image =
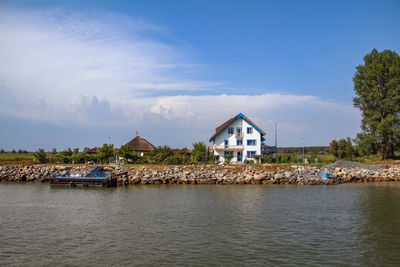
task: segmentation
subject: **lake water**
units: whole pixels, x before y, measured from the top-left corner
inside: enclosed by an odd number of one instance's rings
[[[0,183],[0,266],[14,265],[39,266],[109,266],[114,265],[157,266],[253,266],[276,265],[312,265],[316,266],[337,265],[400,265],[400,183],[376,183],[329,186],[237,185],[184,185],[134,186],[127,188],[59,188],[36,184],[10,184]]]

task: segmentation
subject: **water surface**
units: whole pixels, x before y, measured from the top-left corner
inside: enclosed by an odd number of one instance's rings
[[[275,265],[312,265],[316,266],[337,265],[400,265],[400,183],[383,183],[351,184],[335,186],[229,185],[184,185],[134,186],[127,188],[94,189],[90,188],[59,188],[36,184],[2,184],[0,186],[0,266],[12,265],[43,266],[100,266],[123,265],[150,266],[252,266]]]

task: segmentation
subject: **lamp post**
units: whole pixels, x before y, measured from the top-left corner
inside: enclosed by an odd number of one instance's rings
[[[303,147],[302,151],[303,155],[303,163],[305,163],[304,150],[304,144],[305,138],[302,138]]]

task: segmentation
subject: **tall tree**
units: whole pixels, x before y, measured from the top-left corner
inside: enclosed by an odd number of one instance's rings
[[[358,134],[356,141],[367,148],[377,148],[382,159],[394,158],[394,149],[400,145],[400,57],[396,52],[389,50],[385,50],[379,53],[375,48],[370,53],[365,56],[363,65],[359,65],[353,78],[354,88],[356,95],[353,99],[354,106],[361,110],[362,114],[362,133]],[[373,150],[368,153],[373,153]]]
[[[204,161],[207,155],[207,147],[205,143],[201,142],[191,144],[193,145],[192,156],[195,160],[195,161],[200,162]]]
[[[329,149],[329,153],[335,156],[336,157],[338,157],[338,145],[337,140],[332,140],[330,143]]]
[[[114,153],[114,149],[113,144],[105,144],[100,148],[99,149],[97,155],[99,160],[105,162],[112,157],[113,157]]]
[[[341,159],[346,158],[347,154],[347,141],[344,139],[340,139],[338,142],[337,157]]]

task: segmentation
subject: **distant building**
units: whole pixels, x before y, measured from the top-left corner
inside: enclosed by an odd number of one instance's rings
[[[214,144],[208,148],[215,153],[213,155],[219,155],[219,160],[223,162],[225,161],[225,155],[232,155],[232,163],[242,163],[248,160],[254,160],[254,155],[262,155],[265,138],[264,137],[266,133],[262,130],[248,118],[241,113],[230,119],[216,128],[214,135],[208,140]]]
[[[98,147],[94,147],[94,148],[87,150],[87,152],[85,153],[89,154],[94,155],[92,154],[97,154],[97,153],[99,149]]]
[[[181,154],[190,154],[193,152],[188,148],[186,147],[182,149],[172,149],[170,150],[174,153]]]
[[[139,136],[137,131],[136,133],[136,137],[129,142],[127,144],[132,151],[141,152],[148,152],[155,151],[157,148],[152,144],[145,139]]]

